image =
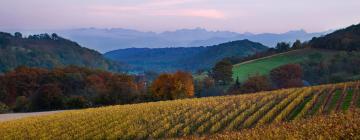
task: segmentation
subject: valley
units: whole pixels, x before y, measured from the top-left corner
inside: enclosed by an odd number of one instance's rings
[[[266,0],[245,1],[183,0],[110,0],[95,1],[75,0],[58,1],[40,0],[24,1],[16,0],[0,0],[0,140],[175,140],[318,140],[360,140],[360,25],[359,21],[360,1],[350,0],[341,2],[333,0],[270,1]]]

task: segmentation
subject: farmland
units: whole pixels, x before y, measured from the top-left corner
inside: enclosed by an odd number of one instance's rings
[[[250,76],[255,74],[266,75],[274,68],[278,67],[279,66],[291,63],[298,63],[311,59],[316,59],[313,61],[316,61],[321,58],[315,57],[320,54],[324,57],[328,56],[332,54],[332,52],[330,51],[311,49],[304,49],[302,50],[297,50],[284,53],[282,53],[266,57],[248,61],[242,63],[236,64],[233,67],[233,79],[239,78],[239,81],[244,81]]]
[[[218,133],[224,131],[234,131],[263,126],[267,124],[275,124],[293,120],[300,120],[314,115],[331,114],[338,112],[347,111],[353,108],[360,107],[359,82],[342,83],[301,88],[296,88],[264,92],[253,94],[190,99],[146,103],[129,105],[124,105],[77,110],[67,111],[50,115],[38,116],[3,122],[0,123],[0,139],[146,139],[169,138],[198,135],[206,135]]]
[[[254,128],[236,132],[226,132],[218,134],[208,136],[198,137],[187,137],[182,139],[219,139],[229,140],[234,139],[238,140],[243,139],[243,140],[254,139],[302,139],[306,140],[311,139],[359,139],[360,135],[360,125],[348,125],[351,124],[360,124],[360,110],[355,110],[344,113],[339,113],[328,115],[323,116],[318,116],[308,119],[277,124],[272,124],[267,126],[259,127]]]

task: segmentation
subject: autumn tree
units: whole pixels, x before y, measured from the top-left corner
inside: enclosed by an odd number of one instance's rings
[[[36,68],[30,68],[25,66],[21,66],[12,71],[0,75],[0,102],[12,107],[13,111],[25,112],[26,111],[37,111],[57,109],[80,108],[105,105],[135,103],[147,101],[151,101],[151,97],[137,94],[144,91],[145,86],[142,80],[135,81],[133,75],[119,74],[98,70],[95,70],[87,68],[74,66],[70,66],[63,68],[55,68],[51,70]]]
[[[192,97],[194,96],[194,86],[192,76],[191,74],[184,72],[179,71],[173,74],[163,74],[159,75],[159,77],[154,80],[150,88],[151,92],[155,98],[163,100],[170,100],[183,98]]]
[[[41,110],[42,110],[63,109],[64,105],[64,96],[61,89],[60,90],[59,85],[55,84],[45,84],[40,87],[34,98],[32,102],[32,106],[34,109]]]
[[[294,87],[298,87],[303,85],[302,78],[303,72],[301,66],[298,64],[288,64],[276,68],[272,70],[271,69],[270,76],[271,80],[274,82],[277,88],[285,88]]]
[[[222,60],[215,64],[215,65],[212,70],[211,76],[214,78],[215,82],[222,85],[226,85],[232,82],[233,81],[232,76],[232,69],[233,67],[230,61],[224,60]]]
[[[242,84],[241,89],[240,88],[241,93],[252,93],[262,91],[271,90],[272,88],[271,84],[269,80],[266,76],[262,76],[258,74],[251,76]]]
[[[109,88],[108,93],[108,100],[110,104],[121,104],[130,103],[131,101],[137,93],[137,85],[132,81],[134,80],[132,76],[127,75],[123,74],[118,74],[120,75],[112,76],[111,79],[107,82],[108,86],[107,87]]]
[[[174,74],[173,75],[175,87],[174,92],[173,90],[172,94],[175,99],[183,98],[192,97],[194,96],[194,89],[193,78],[191,74],[185,72],[179,71]]]

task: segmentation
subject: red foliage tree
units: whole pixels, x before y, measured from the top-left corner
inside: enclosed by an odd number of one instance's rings
[[[252,93],[262,91],[271,90],[272,88],[271,84],[269,80],[266,76],[262,76],[257,74],[257,75],[252,76],[247,79],[242,85],[240,89],[241,93]]]
[[[271,69],[270,76],[271,80],[273,81],[278,88],[286,88],[303,86],[302,78],[303,72],[301,66],[298,64],[288,64],[276,68],[272,70]]]

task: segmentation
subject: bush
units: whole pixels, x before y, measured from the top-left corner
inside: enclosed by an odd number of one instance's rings
[[[16,99],[14,108],[12,109],[16,112],[26,112],[30,111],[30,103],[28,99],[26,98],[28,97],[22,96],[18,96]]]
[[[285,88],[298,87],[303,86],[302,79],[303,72],[301,66],[298,64],[287,64],[273,69],[270,73],[271,80],[276,84],[277,88]]]
[[[9,112],[9,107],[5,104],[1,102],[0,103],[0,114],[6,113]]]
[[[248,78],[241,87],[240,91],[242,92],[240,93],[252,93],[262,91],[270,90],[272,89],[271,84],[269,80],[266,76],[256,75]]]
[[[67,99],[65,105],[66,103],[66,108],[70,109],[74,109],[85,108],[89,106],[89,103],[88,102],[84,97],[80,96],[72,96]]]

